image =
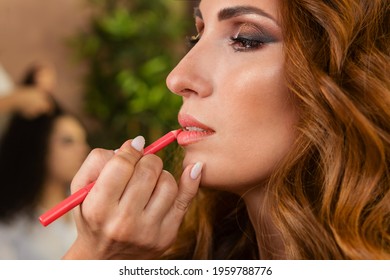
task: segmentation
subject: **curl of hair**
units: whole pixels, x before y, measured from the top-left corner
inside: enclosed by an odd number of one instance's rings
[[[267,202],[284,239],[287,259],[390,259],[390,111],[389,50],[390,7],[387,1],[373,0],[345,0],[323,1],[285,0],[282,5],[282,13],[286,59],[286,74],[290,89],[299,106],[301,118],[298,129],[300,133],[294,149],[270,181],[271,195]]]
[[[279,231],[284,243],[285,255],[280,256],[267,244],[271,237],[267,233],[265,221],[260,220],[259,224],[264,224],[260,245],[271,253],[271,258],[304,259],[390,259],[390,108],[389,47],[390,7],[387,0],[282,0],[280,15],[284,39],[286,61],[285,66],[287,84],[300,112],[300,120],[297,127],[298,135],[293,148],[271,177],[267,188],[268,194],[260,210],[272,214],[272,219]],[[167,253],[166,257],[203,259],[246,258],[258,258],[258,250],[245,208],[238,197],[214,191],[202,190],[191,206],[176,243]],[[217,235],[221,225],[226,227],[225,235]],[[227,221],[229,227],[219,221]]]

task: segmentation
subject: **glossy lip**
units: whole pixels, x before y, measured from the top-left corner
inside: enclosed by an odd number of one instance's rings
[[[196,118],[190,115],[186,114],[179,114],[178,119],[179,123],[183,130],[182,131],[178,136],[177,139],[178,144],[182,146],[190,145],[205,139],[205,138],[215,134],[215,131],[211,128],[197,120]],[[185,129],[187,127],[193,127],[198,128],[204,130],[202,131],[189,131]]]

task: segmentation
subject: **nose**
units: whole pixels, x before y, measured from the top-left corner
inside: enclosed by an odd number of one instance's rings
[[[183,97],[188,97],[192,95],[197,95],[200,97],[206,97],[212,94],[211,72],[209,72],[212,67],[212,61],[207,59],[207,48],[202,48],[200,40],[197,45],[193,47],[179,63],[171,72],[166,79],[166,83],[169,89],[174,93]]]

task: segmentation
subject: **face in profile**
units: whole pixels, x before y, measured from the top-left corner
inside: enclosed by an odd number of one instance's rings
[[[277,165],[286,155],[291,148],[295,138],[294,127],[298,118],[294,103],[286,86],[284,71],[283,38],[278,15],[279,1],[263,0],[256,1],[246,0],[217,1],[212,0],[203,0],[195,13],[195,21],[198,35],[193,37],[193,47],[167,78],[167,84],[171,91],[183,97],[183,104],[179,114],[179,122],[185,131],[179,135],[178,143],[185,148],[184,165],[200,161],[204,163],[201,184],[242,194],[250,188],[264,183]]]
[[[47,160],[48,170],[48,175],[53,180],[68,185],[86,157],[86,156],[89,151],[89,147],[87,143],[87,136],[85,130],[78,120],[71,116],[65,115],[56,119],[49,141],[49,148]]]

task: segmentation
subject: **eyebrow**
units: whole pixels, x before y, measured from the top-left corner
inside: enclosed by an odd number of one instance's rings
[[[263,16],[268,18],[275,22],[278,26],[280,26],[279,25],[275,18],[263,10],[259,8],[251,6],[238,6],[234,7],[231,7],[222,9],[218,14],[218,20],[221,21],[226,20],[243,15],[250,14],[255,14]],[[202,14],[198,6],[197,8],[194,8],[194,17],[198,17],[203,20]]]

